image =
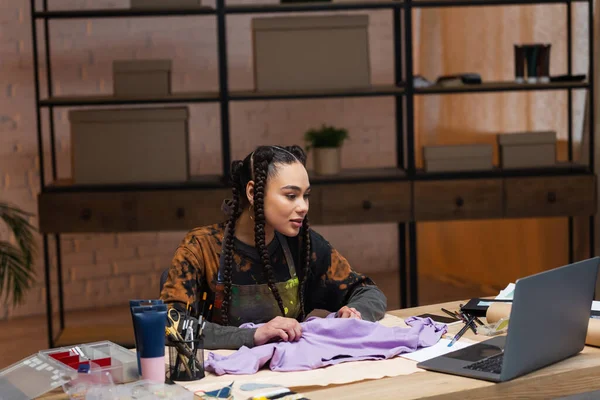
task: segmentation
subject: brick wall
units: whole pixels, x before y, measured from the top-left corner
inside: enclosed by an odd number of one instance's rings
[[[195,17],[77,20],[50,21],[54,94],[106,94],[112,91],[111,64],[114,59],[139,58],[173,58],[173,90],[216,90],[218,86],[216,32],[215,18],[210,16]],[[395,165],[394,108],[393,99],[372,98],[231,103],[232,157],[241,158],[259,143],[300,144],[304,130],[324,122],[342,125],[350,129],[351,139],[344,148],[343,167],[369,167]],[[129,298],[157,297],[159,273],[169,265],[172,254],[185,232],[153,232],[140,234],[61,235],[65,306],[68,310],[125,303]],[[31,32],[28,0],[0,0],[0,200],[16,203],[28,212],[36,213],[40,171],[36,140]],[[395,269],[397,264],[396,229],[394,224],[351,227],[316,227],[360,270],[376,270]],[[219,110],[217,104],[191,105],[191,169],[193,174],[220,172]],[[230,16],[228,20],[228,47],[231,89],[252,89],[250,16]],[[373,83],[391,83],[393,78],[391,12],[371,12],[370,43]],[[23,306],[0,305],[0,318],[40,314],[45,313],[45,290],[43,286],[43,265],[41,255],[36,266],[38,281]],[[70,154],[68,109],[55,109],[58,178],[70,177]],[[126,0],[62,1],[49,1],[51,9],[93,8],[126,6]],[[50,181],[47,111],[44,111],[46,181]],[[9,238],[5,227],[0,224],[0,241]],[[40,60],[44,60],[44,48],[40,45]],[[42,24],[38,21],[38,33],[41,40]],[[46,94],[45,83],[42,78],[42,95]],[[45,68],[39,68],[43,79],[46,74]]]
[[[143,58],[173,58],[173,91],[214,90],[218,88],[216,24],[214,16],[79,20],[50,21],[54,94],[108,94],[112,92],[111,64],[114,59]],[[551,68],[553,74],[566,73],[564,8],[543,5],[522,7],[439,9],[415,12],[415,72],[434,80],[438,74],[480,70],[485,80],[509,80],[513,73],[512,43],[525,42],[553,42]],[[395,165],[394,104],[392,98],[350,98],[344,99],[231,102],[232,157],[243,158],[256,144],[300,144],[304,130],[324,122],[348,127],[351,137],[343,149],[343,167],[379,167]],[[467,221],[419,224],[419,274],[431,275],[446,271],[457,281],[471,281],[476,271],[488,270],[486,284],[506,285],[505,279],[494,278],[495,271],[509,271],[510,279],[563,263],[566,254],[565,219],[491,222]],[[129,298],[158,296],[158,278],[185,232],[152,232],[143,234],[61,235],[66,306],[67,310],[125,303]],[[36,140],[31,33],[28,0],[0,0],[0,198],[35,213],[40,171]],[[548,92],[544,94],[520,93],[420,97],[416,104],[417,145],[469,141],[476,135],[530,129],[557,129],[560,138],[566,138],[566,93]],[[345,255],[356,269],[366,273],[398,268],[397,230],[395,224],[372,225],[316,227]],[[220,112],[216,104],[190,105],[191,174],[220,173]],[[230,87],[233,91],[253,88],[250,25],[252,16],[234,15],[227,17]],[[393,44],[391,12],[371,11],[369,28],[372,83],[387,84],[393,81]],[[58,179],[71,176],[68,108],[55,109]],[[573,5],[574,73],[587,73],[587,44],[586,5]],[[15,308],[0,303],[0,318],[45,313],[42,258],[37,262],[38,282],[30,292],[26,304]],[[50,0],[51,9],[126,7],[128,0]],[[574,138],[581,137],[584,91],[574,92]],[[47,113],[44,109],[46,181],[50,181]],[[0,240],[11,240],[5,227],[0,224]],[[41,67],[42,96],[45,96],[45,67]],[[473,243],[478,243],[480,252],[464,251]],[[40,47],[40,60],[44,60],[44,48]],[[259,0],[229,0],[236,3]]]

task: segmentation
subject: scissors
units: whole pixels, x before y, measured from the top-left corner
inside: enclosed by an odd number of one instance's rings
[[[170,308],[167,313],[167,316],[171,326],[167,329],[169,330],[178,338],[180,338],[179,329],[180,316],[179,312],[175,309],[174,308]]]

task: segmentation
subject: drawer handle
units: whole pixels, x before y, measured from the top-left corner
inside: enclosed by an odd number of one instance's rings
[[[364,202],[363,200],[362,206],[364,210],[368,210],[372,208],[372,204],[371,201],[367,200],[365,200]]]
[[[176,215],[178,219],[183,219],[185,216],[185,209],[181,207],[178,207],[176,211]]]
[[[464,204],[464,199],[460,196],[455,199],[455,203],[457,207],[462,207]]]
[[[555,203],[557,199],[555,192],[548,192],[547,197],[547,201],[550,203]]]
[[[89,221],[91,218],[92,213],[90,209],[88,208],[84,208],[81,212],[81,216],[80,214],[81,219],[85,221]]]

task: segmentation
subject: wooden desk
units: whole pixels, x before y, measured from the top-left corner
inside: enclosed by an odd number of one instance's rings
[[[545,399],[596,390],[600,390],[600,348],[586,346],[581,353],[568,359],[508,382],[496,383],[428,371],[407,375],[322,388],[306,388],[302,391],[312,400],[342,400],[371,398],[376,399],[470,399],[485,400],[514,398]],[[424,313],[443,314],[439,308],[443,307],[452,310],[458,309],[459,304],[466,301],[458,301],[441,304],[418,307],[390,312],[390,314],[403,318]],[[489,339],[489,337],[475,335],[469,330],[463,337],[479,341]],[[461,325],[448,327],[451,334],[457,333]]]
[[[428,371],[388,378],[324,387],[313,387],[297,388],[311,400],[345,400],[370,398],[377,399],[487,399],[502,399],[513,398],[544,399],[578,393],[600,390],[600,348],[586,346],[580,354],[550,366],[511,381],[496,384],[484,381]],[[390,314],[403,318],[424,313],[431,313],[444,315],[439,308],[458,309],[459,303],[466,301],[452,302],[393,311]],[[60,388],[40,398],[47,399],[67,399]],[[490,337],[474,335],[469,329],[464,337],[474,340],[484,340]],[[449,326],[449,333],[453,335],[460,329],[461,325]]]

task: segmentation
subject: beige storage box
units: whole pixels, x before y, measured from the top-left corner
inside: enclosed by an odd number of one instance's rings
[[[75,184],[108,184],[181,182],[189,180],[188,111],[186,107],[172,108],[117,109],[95,110],[79,110],[70,112],[72,153],[72,174]]]
[[[423,152],[425,171],[430,172],[448,172],[465,171],[488,170],[493,169],[493,146],[486,144],[474,144],[470,145],[429,146],[424,147]]]
[[[530,168],[554,166],[556,163],[556,132],[552,131],[541,131],[535,132],[501,134],[497,137],[499,146],[500,166],[507,169],[522,168]]]
[[[370,87],[370,74],[368,32],[368,15],[345,16],[340,14],[329,16],[289,17],[256,18],[252,20],[255,87],[257,91],[310,90],[366,88]]]
[[[113,90],[115,96],[146,96],[150,97],[155,96],[165,96],[171,94],[171,60],[119,60],[113,62]]]
[[[135,9],[162,9],[185,8],[192,8],[197,7],[201,5],[201,0],[130,0],[130,8]]]

